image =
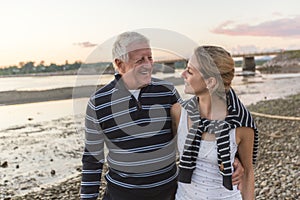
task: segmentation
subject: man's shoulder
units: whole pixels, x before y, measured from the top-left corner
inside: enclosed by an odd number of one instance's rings
[[[106,92],[115,88],[116,84],[116,82],[117,81],[113,80],[112,81],[108,83],[105,85],[104,85],[98,89],[95,93],[99,93],[97,94],[101,93]]]
[[[96,99],[100,99],[105,100],[104,96],[105,97],[112,95],[112,93],[116,90],[115,87],[115,82],[114,80],[109,83],[103,86],[98,89],[92,94],[90,98],[95,100]]]

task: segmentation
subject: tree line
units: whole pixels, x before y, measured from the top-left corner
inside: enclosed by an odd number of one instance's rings
[[[63,71],[78,70],[82,64],[82,62],[80,61],[76,61],[73,63],[68,63],[68,61],[65,62],[65,64],[59,65],[52,63],[48,65],[45,65],[44,61],[39,62],[41,63],[36,64],[35,62],[29,61],[27,62],[20,62],[18,67],[16,65],[3,68],[0,68],[0,75],[9,75],[28,74],[43,73],[58,72]]]
[[[11,66],[3,68],[0,68],[0,76],[19,75],[30,74],[53,73],[58,74],[63,72],[63,74],[99,74],[106,73],[113,74],[115,71],[113,66],[111,62],[86,63],[80,61],[76,61],[71,64],[66,61],[65,64],[59,65],[52,63],[50,65],[46,65],[42,60],[39,64],[35,64],[35,62],[29,61],[27,62],[20,62],[18,66]],[[163,71],[166,65],[155,63],[154,66],[154,71],[156,72]],[[174,67],[177,69],[184,68],[186,63],[185,61],[178,61],[180,62],[175,62]]]
[[[21,62],[20,61],[19,66],[11,66],[3,68],[0,68],[0,76],[13,75],[35,74],[48,73],[53,73],[57,74],[61,73],[66,74],[76,74],[81,68],[81,73],[92,74],[96,72],[107,73],[113,73],[114,69],[111,63],[106,62],[92,63],[87,64],[80,61],[76,61],[73,63],[68,63],[68,61],[65,62],[65,64],[60,65],[53,63],[49,65],[45,65],[45,64],[42,60],[39,64],[35,64],[35,62],[29,61],[27,62]]]
[[[90,64],[86,64],[80,61],[76,61],[73,63],[69,63],[66,60],[65,64],[57,65],[59,64],[52,63],[48,65],[45,65],[44,60],[37,64],[31,60],[27,62],[20,62],[18,66],[11,66],[3,68],[0,68],[0,76],[13,75],[33,74],[46,73],[58,73],[63,72],[66,74],[76,74],[80,68],[82,73],[90,74],[99,73],[114,73],[114,69],[112,63],[106,62],[94,63]],[[181,69],[186,67],[186,61],[179,61],[174,64],[175,69]],[[164,66],[162,64],[154,63],[154,71],[161,71]],[[236,67],[241,67],[243,61],[235,61]],[[256,60],[257,64],[262,64],[265,60],[263,61],[257,61]]]

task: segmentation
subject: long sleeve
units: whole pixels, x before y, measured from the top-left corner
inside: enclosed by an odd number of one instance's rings
[[[86,112],[85,123],[85,146],[82,159],[82,177],[80,195],[82,200],[87,199],[91,200],[92,199],[97,199],[99,192],[99,188],[101,184],[101,177],[103,168],[104,160],[104,140],[103,133],[100,126],[96,113],[96,108],[93,102],[93,99],[91,98],[88,103]]]

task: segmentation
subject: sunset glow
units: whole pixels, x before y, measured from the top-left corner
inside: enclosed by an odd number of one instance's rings
[[[32,61],[36,63],[43,61],[47,64],[54,63],[61,64],[67,62],[73,62],[77,60],[85,61],[97,46],[116,35],[124,31],[145,28],[154,28],[171,30],[187,36],[200,45],[207,44],[215,44],[220,45],[231,51],[240,52],[269,50],[274,49],[300,49],[300,21],[298,1],[294,0],[286,1],[261,1],[255,0],[248,3],[236,0],[228,1],[200,1],[196,0],[184,1],[175,0],[171,1],[164,1],[154,0],[150,2],[134,0],[130,1],[115,0],[107,1],[90,0],[86,1],[72,1],[44,0],[46,1],[30,0],[25,1],[17,0],[6,1],[0,0],[0,23],[1,27],[0,48],[1,55],[0,67],[17,65],[21,62]]]

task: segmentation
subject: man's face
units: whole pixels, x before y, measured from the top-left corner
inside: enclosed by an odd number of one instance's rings
[[[151,82],[151,76],[153,68],[153,62],[151,49],[148,44],[143,43],[141,44],[134,44],[130,45],[127,49],[129,58],[128,62],[123,62],[120,69],[120,66],[119,69],[122,75],[123,80],[126,85],[128,89],[138,89],[143,87],[147,85]]]

